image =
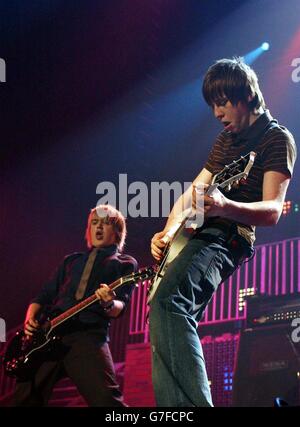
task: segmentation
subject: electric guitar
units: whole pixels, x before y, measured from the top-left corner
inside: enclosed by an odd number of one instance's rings
[[[177,217],[177,221],[175,223],[166,234],[162,240],[167,244],[165,245],[162,258],[157,267],[156,273],[153,277],[151,285],[148,290],[147,303],[150,304],[169,265],[178,255],[188,242],[194,235],[198,227],[198,223],[193,220],[194,216],[192,208],[188,208]],[[205,191],[205,195],[210,195],[218,188],[220,188],[227,192],[238,186],[241,180],[246,180],[255,160],[256,153],[252,151],[245,156],[241,156],[238,160],[234,160],[231,164],[225,166],[218,174],[214,175],[211,184]]]
[[[52,319],[48,319],[40,325],[39,329],[34,333],[32,337],[28,337],[23,330],[18,331],[8,344],[3,360],[4,370],[7,375],[22,380],[30,378],[43,361],[43,357],[57,346],[63,335],[61,325],[86,308],[100,300],[94,294],[62,313]],[[125,285],[133,285],[138,286],[139,282],[142,282],[150,278],[155,274],[153,268],[148,267],[137,272],[122,277],[113,282],[109,286],[110,290],[114,290]]]

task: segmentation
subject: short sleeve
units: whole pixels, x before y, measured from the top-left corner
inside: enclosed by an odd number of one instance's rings
[[[265,144],[263,144],[264,148],[261,153],[261,159],[264,172],[271,171],[275,171],[280,172],[288,176],[288,177],[292,177],[294,166],[296,160],[297,154],[297,150],[296,146],[295,141],[292,135],[287,129],[282,127],[277,127],[279,128],[271,129],[267,135],[267,139]]]

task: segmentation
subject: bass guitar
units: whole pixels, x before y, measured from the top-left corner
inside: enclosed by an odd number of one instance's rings
[[[55,317],[47,320],[41,324],[38,330],[30,337],[25,334],[23,330],[18,331],[8,344],[3,360],[4,370],[7,375],[22,380],[30,378],[42,362],[45,355],[55,348],[57,344],[62,338],[61,327],[67,321],[86,308],[98,301],[95,293],[69,309]],[[126,285],[133,285],[138,286],[139,283],[152,278],[155,273],[152,267],[148,267],[137,272],[121,277],[109,285],[110,290],[114,290]]]

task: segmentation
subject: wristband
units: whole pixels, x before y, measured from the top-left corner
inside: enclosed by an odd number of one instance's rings
[[[107,312],[111,311],[114,307],[114,300],[112,300],[107,306],[103,307],[103,309],[106,313]]]

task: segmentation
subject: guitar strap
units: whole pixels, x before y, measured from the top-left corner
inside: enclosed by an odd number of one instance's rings
[[[98,250],[97,248],[94,248],[90,253],[87,261],[84,268],[75,296],[76,300],[79,300],[83,298],[87,285],[90,276],[96,257]]]
[[[94,265],[97,254],[99,250],[100,249],[94,248],[90,253],[88,259],[86,263],[75,295],[75,299],[78,300],[82,299],[85,293],[88,282]],[[116,260],[120,259],[119,258],[120,254],[121,253],[117,252],[113,254],[108,256],[107,256],[101,261],[104,266],[107,262],[117,259]]]

